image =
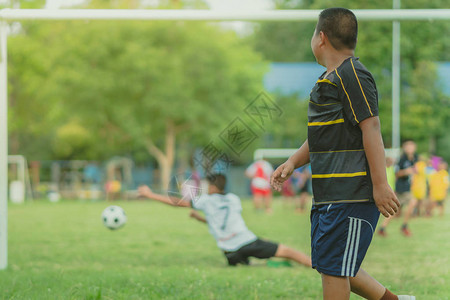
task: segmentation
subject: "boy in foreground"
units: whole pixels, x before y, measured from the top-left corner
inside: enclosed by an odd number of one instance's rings
[[[330,8],[321,12],[311,43],[312,50],[319,64],[328,69],[321,76],[312,90],[308,112],[308,138],[300,148],[283,164],[273,174],[271,180],[272,187],[279,191],[283,183],[292,173],[294,169],[311,162],[314,199],[311,214],[311,230],[312,266],[322,275],[323,298],[329,300],[348,300],[351,291],[367,299],[379,300],[416,299],[412,296],[396,296],[364,271],[360,267],[372,239],[380,212],[387,217],[396,213],[400,204],[387,181],[383,141],[380,132],[380,122],[378,116],[378,96],[374,80],[370,72],[354,56],[357,39],[357,19],[351,11],[343,8]]]
[[[221,174],[214,174],[207,177],[209,183],[208,190],[208,194],[189,201],[171,196],[167,196],[153,193],[148,186],[143,186],[139,187],[139,195],[151,199],[173,206],[186,207],[191,207],[197,210],[203,211],[205,218],[195,212],[190,213],[192,217],[207,224],[210,232],[216,240],[218,246],[223,252],[227,259],[229,265],[234,266],[238,264],[249,265],[249,257],[254,257],[262,259],[273,257],[279,257],[288,259],[309,267],[311,266],[311,259],[305,254],[281,244],[279,244],[259,239],[256,235],[247,228],[241,214],[242,208],[239,197],[231,193],[224,194],[226,182],[226,177]]]

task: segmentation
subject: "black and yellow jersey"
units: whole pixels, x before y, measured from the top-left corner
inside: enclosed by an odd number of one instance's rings
[[[375,82],[372,75],[360,62],[358,58],[350,57],[343,62],[340,66],[324,78],[325,73],[320,76],[311,92],[308,113],[308,139],[310,155],[314,198],[314,204],[365,202],[373,201],[373,192],[370,172],[363,145],[362,132],[358,124],[367,118],[378,115],[378,95]]]

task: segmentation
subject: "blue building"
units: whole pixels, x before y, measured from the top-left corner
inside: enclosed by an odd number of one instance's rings
[[[300,98],[307,98],[318,77],[325,71],[325,68],[314,62],[305,62],[301,63],[270,63],[270,69],[264,77],[263,81],[265,89],[270,92],[278,93],[282,95],[287,95],[298,94]],[[450,95],[450,81],[447,79],[450,78],[450,62],[438,62],[437,64],[438,78],[442,78],[440,83],[443,87],[443,91],[446,95]]]

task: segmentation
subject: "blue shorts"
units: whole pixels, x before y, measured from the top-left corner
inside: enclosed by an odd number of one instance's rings
[[[311,212],[311,245],[312,267],[321,273],[336,276],[347,276],[354,277],[358,271],[367,251],[372,239],[380,214],[375,204],[371,202],[363,203],[345,203],[318,205],[313,205]]]

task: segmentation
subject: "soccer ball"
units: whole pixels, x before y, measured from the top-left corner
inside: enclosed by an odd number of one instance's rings
[[[102,220],[104,225],[108,228],[112,230],[118,229],[123,226],[124,226],[127,220],[127,217],[124,211],[121,207],[117,206],[108,206],[102,213]]]

